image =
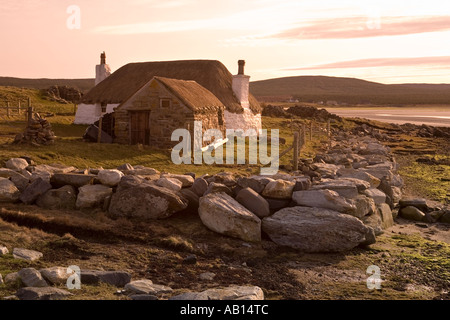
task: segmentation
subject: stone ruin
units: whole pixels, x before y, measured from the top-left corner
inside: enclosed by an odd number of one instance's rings
[[[38,146],[43,145],[49,145],[53,144],[56,137],[52,129],[51,125],[45,118],[41,117],[38,113],[34,113],[34,114],[23,133],[17,134],[13,143],[17,144],[26,143]]]

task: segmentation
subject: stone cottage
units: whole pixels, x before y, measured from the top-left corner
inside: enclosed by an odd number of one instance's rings
[[[249,81],[250,77],[244,74],[245,61],[239,60],[239,73],[233,76],[221,62],[214,60],[185,60],[183,61],[173,61],[130,63],[120,68],[109,76],[104,72],[97,74],[101,78],[106,75],[95,87],[86,94],[78,108],[75,123],[80,124],[92,124],[105,114],[113,112],[118,106],[126,102],[155,77],[161,77],[178,80],[193,81],[214,95],[221,103],[225,107],[223,116],[225,129],[240,129],[245,130],[250,129],[261,130],[261,107],[255,97],[249,93]],[[118,132],[113,134],[117,137],[116,141],[122,143],[134,143],[130,135],[128,139],[124,138],[124,131],[134,131],[132,123],[128,122],[128,130],[125,126],[123,114],[119,116],[117,127]],[[99,71],[102,71],[101,66],[107,62],[102,58]],[[150,115],[152,121],[164,120],[164,118],[158,119]],[[186,127],[183,122],[182,128]]]
[[[128,99],[117,107],[114,112],[115,126],[115,142],[126,144],[140,144],[156,146],[164,148],[173,146],[171,139],[172,132],[177,129],[184,128],[189,130],[193,138],[194,134],[194,121],[203,121],[203,131],[211,128],[221,130],[224,134],[224,107],[221,101],[209,91],[194,81],[179,80],[160,77],[154,77]]]

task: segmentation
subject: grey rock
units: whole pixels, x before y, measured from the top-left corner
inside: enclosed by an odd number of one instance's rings
[[[363,223],[374,230],[376,236],[378,236],[384,233],[382,225],[382,220],[380,215],[378,212],[378,211],[373,214],[365,216],[362,219]]]
[[[21,248],[14,248],[13,251],[13,256],[15,259],[19,259],[29,261],[34,261],[39,259],[43,257],[43,254],[40,252],[32,250]]]
[[[318,173],[325,177],[334,177],[337,175],[337,171],[343,166],[333,165],[335,164],[318,163],[314,163],[312,166]]]
[[[4,178],[0,178],[0,203],[5,202],[13,202],[11,203],[18,201],[20,196],[20,192],[13,182],[8,179]]]
[[[368,189],[363,193],[367,196],[373,199],[374,200],[376,205],[381,205],[381,204],[386,202],[386,194],[380,190],[378,189],[370,188],[372,189]]]
[[[89,174],[85,175],[86,174],[67,173],[63,174],[64,173],[59,173],[53,175],[50,180],[51,184],[56,188],[59,188],[68,185],[70,185],[76,188],[77,188],[81,187],[85,185],[89,185],[93,184],[96,177],[97,176]]]
[[[19,191],[23,192],[26,188],[30,182],[29,177],[25,176],[22,174],[7,168],[0,168],[0,178],[4,178],[9,179],[12,181]]]
[[[269,205],[270,210],[271,212],[275,212],[291,205],[291,199],[279,199],[265,198]]]
[[[87,270],[81,270],[81,274],[80,277],[81,283],[90,284],[97,284],[101,282],[118,287],[123,287],[130,283],[131,279],[131,274],[125,271],[109,271]]]
[[[337,192],[330,190],[324,189],[326,190],[320,190],[298,191],[294,192],[292,198],[299,206],[314,207],[323,208],[332,210],[353,215],[356,215],[356,206],[348,202],[344,197],[340,196]]]
[[[352,249],[364,241],[367,231],[367,227],[357,218],[334,211],[320,208],[297,207],[283,209],[277,212],[272,216],[263,219],[262,226],[263,231],[278,245],[286,246],[306,252],[340,252]]]
[[[173,289],[167,286],[155,284],[150,280],[146,279],[143,279],[139,280],[133,281],[127,284],[124,289],[129,292],[135,294],[141,294],[152,295],[157,296],[163,294],[168,294],[173,292]]]
[[[419,198],[404,198],[406,199],[401,199],[399,202],[399,204],[401,208],[410,206],[418,208],[418,209],[426,211],[428,208],[427,202],[425,199]]]
[[[134,170],[133,166],[131,164],[127,163],[126,163],[122,165],[118,167],[117,166],[117,170],[122,170],[120,171],[126,170],[131,171],[129,170]]]
[[[392,211],[389,205],[385,203],[381,203],[383,204],[378,205],[378,211],[381,217],[382,223],[382,227],[383,229],[387,229],[394,225]]]
[[[169,300],[264,300],[264,294],[261,288],[254,286],[231,286],[226,288],[209,289],[205,291],[201,292],[191,292],[182,294],[169,298]]]
[[[178,193],[176,193],[168,189],[146,183],[118,191],[112,196],[108,214],[112,217],[122,217],[152,219],[162,219],[167,218],[175,213],[186,209],[188,205],[188,201]]]
[[[220,183],[212,182],[210,183],[209,183],[208,187],[204,195],[205,196],[209,194],[216,193],[225,193],[231,196],[233,194],[232,190],[225,185]]]
[[[29,166],[28,162],[24,159],[20,158],[10,158],[6,163],[6,168],[10,169],[14,171],[19,172]]]
[[[51,287],[43,287],[39,288],[33,287],[23,288],[19,289],[16,295],[20,300],[59,300],[73,296],[70,292],[62,289]]]
[[[33,268],[24,268],[19,271],[18,274],[24,286],[29,287],[44,287],[48,286],[47,282],[45,281],[39,271]]]
[[[274,181],[273,179],[267,177],[261,176],[252,176],[250,177],[241,177],[237,182],[238,185],[242,188],[250,188],[257,192],[258,193],[262,193],[264,189],[269,182]]]
[[[194,182],[194,178],[192,176],[188,175],[170,174],[161,174],[161,178],[168,178],[175,179],[181,182],[183,188],[190,187],[192,186]]]
[[[193,212],[197,212],[197,211],[199,207],[199,196],[195,193],[189,188],[185,188],[181,190],[180,189],[180,194],[188,201],[188,205],[187,210]]]
[[[68,281],[66,280],[73,274],[67,273],[67,268],[61,267],[49,267],[51,268],[46,268],[39,270],[40,273],[44,279],[48,282],[52,284],[59,285],[64,284]]]
[[[2,275],[0,273],[0,286],[4,284]]]
[[[356,211],[354,215],[353,213],[354,216],[361,219],[362,218],[367,215],[369,215],[375,213],[377,209],[374,200],[364,195],[359,195],[354,199],[352,200],[355,206],[356,206]]]
[[[40,178],[38,178],[29,185],[20,196],[20,199],[23,203],[28,204],[32,204],[36,201],[38,197],[45,193],[52,188],[52,186],[49,182],[44,180]]]
[[[161,178],[156,181],[156,185],[169,189],[176,192],[181,190],[183,185],[181,181],[177,179],[173,178],[170,178],[165,177]]]
[[[261,220],[254,214],[230,196],[224,193],[213,193],[205,196],[200,199],[199,215],[204,225],[215,232],[229,236],[239,238],[245,241],[257,242],[261,240]]]
[[[365,181],[369,183],[371,188],[377,188],[380,184],[380,179],[379,179],[367,172],[359,170],[345,168],[343,169],[339,169],[338,174],[341,178],[353,178]]]
[[[116,192],[120,192],[126,189],[133,187],[138,187],[142,184],[151,184],[151,182],[140,176],[139,176],[130,175],[122,177],[122,178],[116,190]]]
[[[293,191],[295,184],[295,182],[293,182],[279,179],[269,182],[264,189],[262,195],[266,197],[278,199],[291,199]]]
[[[236,184],[236,178],[234,174],[235,173],[226,172],[222,172],[217,174],[216,174],[211,177],[206,178],[206,179],[208,182],[209,183],[213,182],[222,184],[227,186],[228,187],[234,187]]]
[[[321,183],[311,187],[311,190],[320,190],[327,189],[332,190],[336,192],[343,197],[350,199],[355,199],[358,195],[358,190],[356,185],[353,181],[337,179],[335,180],[327,179],[323,179]]]
[[[103,208],[105,200],[108,196],[111,196],[113,192],[112,188],[102,185],[85,185],[87,186],[80,187],[78,195],[76,202],[76,209],[80,209]]]
[[[419,221],[423,221],[423,220],[425,217],[425,213],[424,213],[419,209],[416,207],[412,206],[408,206],[406,207],[402,207],[399,212],[399,214],[402,218],[410,220]]]
[[[247,188],[240,190],[235,199],[246,208],[260,218],[266,217],[270,215],[270,211],[269,204],[259,193],[250,188]]]
[[[209,272],[204,272],[206,273],[202,273],[199,275],[199,279],[205,281],[213,281],[216,275],[215,273]]]
[[[365,190],[370,188],[370,183],[366,181],[360,179],[347,177],[342,177],[344,178],[339,178],[340,181],[344,180],[345,181],[349,181],[355,185],[359,193],[363,193]]]
[[[122,171],[125,175],[129,175],[138,176],[142,177],[148,180],[156,180],[160,178],[161,176],[159,171],[155,169],[151,168],[147,168],[138,166],[134,166],[134,170],[126,170]]]
[[[310,177],[294,177],[292,181],[296,183],[295,184],[293,191],[302,191],[309,190],[312,184],[311,183]]]
[[[58,189],[53,189],[49,190],[37,199],[36,203],[39,207],[49,209],[68,209],[70,210],[75,208],[77,197],[75,188],[71,185],[67,185]]]
[[[200,197],[204,195],[207,190],[208,186],[208,182],[205,179],[201,178],[196,178],[191,188],[192,191]]]
[[[440,218],[439,221],[443,223],[450,223],[450,211],[445,212]]]
[[[364,241],[359,245],[362,246],[368,246],[372,244],[376,243],[376,236],[375,231],[372,227],[368,227],[365,236],[365,241]]]
[[[194,254],[190,254],[192,255],[188,255],[185,259],[184,257],[183,262],[185,264],[189,264],[193,265],[197,264],[197,256]]]
[[[393,193],[392,196],[392,200],[394,205],[398,204],[400,201],[402,197],[402,192],[401,188],[393,186],[391,188]]]
[[[100,170],[98,174],[98,178],[101,183],[102,184],[106,186],[113,187],[117,186],[121,180],[121,179],[124,175],[122,172],[116,169],[111,169],[113,170]]]

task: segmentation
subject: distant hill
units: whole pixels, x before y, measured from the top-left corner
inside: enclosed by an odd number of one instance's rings
[[[90,89],[94,87],[95,81],[94,79],[48,79],[44,78],[40,79],[28,79],[8,77],[0,77],[0,86],[10,86],[22,88],[37,89],[46,89],[54,85],[74,87],[80,89],[83,93],[87,93]]]
[[[297,76],[250,82],[250,92],[261,101],[275,101],[279,99],[283,100],[291,98],[297,99],[302,102],[336,101],[340,103],[359,104],[388,104],[392,105],[407,104],[450,104],[450,84],[384,84],[352,78],[347,78],[320,76]]]

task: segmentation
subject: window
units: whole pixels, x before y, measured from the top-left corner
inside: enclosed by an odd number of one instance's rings
[[[107,109],[107,103],[101,103],[101,111],[102,113],[106,113]]]
[[[218,114],[218,123],[219,125],[223,125],[224,124],[223,121],[223,114],[222,109],[219,109]]]
[[[163,108],[170,108],[171,104],[171,100],[169,99],[160,99],[160,107]]]

